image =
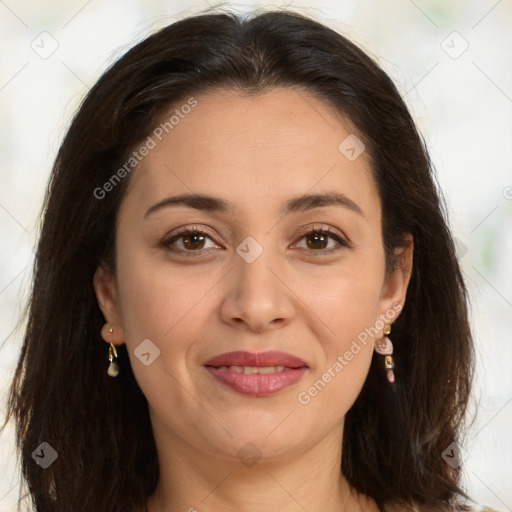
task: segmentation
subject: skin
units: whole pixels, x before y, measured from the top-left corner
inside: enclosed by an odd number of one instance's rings
[[[306,406],[297,400],[349,348],[358,335],[399,304],[404,304],[412,261],[412,244],[400,253],[400,265],[391,273],[386,273],[381,227],[381,205],[365,152],[351,162],[337,148],[354,129],[330,107],[302,90],[279,88],[251,97],[222,89],[197,96],[198,105],[147,155],[133,174],[119,212],[116,240],[117,255],[115,276],[100,265],[94,275],[94,288],[107,323],[101,333],[107,343],[126,344],[135,376],[148,401],[161,472],[157,490],[148,502],[148,512],[179,511],[281,511],[379,511],[373,500],[350,489],[340,471],[344,416],[359,394],[367,375],[375,342],[382,338],[382,328],[353,358]],[[210,357],[233,350],[288,352],[305,360],[310,368],[298,383],[266,398],[239,394],[217,382],[203,366]],[[232,211],[212,213],[181,205],[159,209],[145,218],[145,211],[166,197],[193,192],[219,197],[234,204]],[[282,215],[281,208],[292,197],[332,192],[343,193],[361,208],[362,214],[341,205],[327,206]],[[203,243],[179,238],[166,248],[159,245],[168,235],[177,234],[185,227],[209,231]],[[235,250],[248,235],[254,238],[264,251],[254,262],[248,264]],[[160,349],[160,356],[146,367],[133,353],[144,339],[149,339]],[[255,465],[247,468],[236,453],[248,443],[255,445],[263,457]],[[314,243],[314,235],[302,235],[308,229],[329,228],[347,242],[347,247],[330,238]]]

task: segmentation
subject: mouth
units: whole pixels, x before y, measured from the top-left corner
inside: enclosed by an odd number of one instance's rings
[[[282,352],[266,352],[262,353],[240,352],[230,352],[215,357],[207,361],[204,366],[217,381],[234,391],[245,395],[256,396],[266,396],[274,394],[298,382],[309,368],[304,361],[290,354]]]
[[[259,367],[251,366],[246,366],[232,365],[228,366],[224,365],[219,367],[211,367],[223,371],[229,370],[237,373],[252,374],[265,374],[278,373],[292,369],[296,369],[283,366],[284,365],[272,366]]]
[[[228,367],[237,366],[241,367],[258,368],[281,367],[293,369],[307,367],[306,362],[299,358],[291,354],[277,351],[257,352],[235,351],[233,352],[223,353],[208,360],[204,365],[207,366],[219,368],[224,366]]]

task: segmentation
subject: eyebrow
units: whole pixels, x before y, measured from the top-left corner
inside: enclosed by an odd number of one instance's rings
[[[176,196],[168,197],[151,206],[144,214],[144,218],[164,208],[176,206],[185,206],[202,211],[214,213],[224,213],[233,212],[235,206],[228,201],[217,197],[201,194],[184,194]],[[349,209],[363,216],[364,215],[360,207],[353,201],[344,194],[336,192],[321,194],[306,194],[286,201],[281,210],[281,214],[285,215],[289,213],[300,212],[320,207],[339,206]]]

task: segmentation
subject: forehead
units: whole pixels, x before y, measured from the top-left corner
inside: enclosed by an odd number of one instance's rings
[[[191,109],[187,108],[180,111],[180,104],[174,105],[162,118],[161,123],[150,136],[155,144],[134,171],[130,187],[141,203],[156,202],[168,193],[206,193],[228,198],[237,206],[240,202],[263,201],[310,193],[338,191],[352,197],[363,209],[370,210],[379,203],[370,168],[368,155],[363,150],[358,158],[353,159],[354,153],[346,152],[347,147],[353,146],[358,153],[363,146],[357,146],[358,137],[350,122],[327,104],[303,90],[278,87],[257,95],[249,95],[230,90],[216,90],[205,94],[191,95],[197,104]],[[173,115],[173,123],[165,125]]]

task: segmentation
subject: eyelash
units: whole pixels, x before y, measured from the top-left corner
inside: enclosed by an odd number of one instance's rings
[[[204,235],[214,241],[210,233],[194,226],[192,229],[187,228],[176,234],[164,239],[159,245],[169,251],[184,254],[193,257],[200,256],[203,249],[193,250],[187,250],[171,248],[172,243],[187,235],[194,234]],[[320,249],[316,250],[312,249],[305,249],[310,252],[315,253],[322,253],[318,255],[328,255],[339,250],[344,247],[348,249],[349,245],[341,236],[334,232],[329,228],[321,228],[313,227],[300,234],[299,240],[314,234],[322,234],[336,241],[341,247],[326,249]]]

